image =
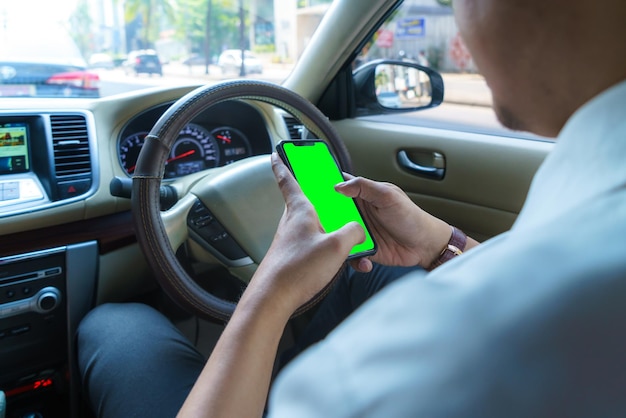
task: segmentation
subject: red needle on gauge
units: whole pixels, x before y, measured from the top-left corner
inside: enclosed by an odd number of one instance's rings
[[[197,151],[195,150],[190,150],[188,151],[183,153],[177,156],[171,158],[166,161],[166,163],[173,161],[192,155]],[[129,174],[135,171],[136,165],[131,166],[133,167],[128,168],[128,170],[127,170]]]
[[[166,163],[167,163],[186,157],[192,155],[197,151],[193,149],[173,157],[167,160]]]
[[[221,135],[216,135],[216,138],[221,140],[227,143],[231,143],[231,139],[228,137]]]

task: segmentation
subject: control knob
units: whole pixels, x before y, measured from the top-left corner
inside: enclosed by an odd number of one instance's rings
[[[40,313],[45,313],[49,312],[53,310],[59,305],[60,299],[60,294],[59,290],[53,287],[47,287],[38,292],[36,302],[36,310]]]

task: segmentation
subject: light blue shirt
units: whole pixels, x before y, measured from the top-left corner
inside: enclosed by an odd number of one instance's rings
[[[577,111],[564,127],[554,148],[535,175],[526,202],[512,229],[439,268],[421,280],[412,280],[411,275],[389,286],[355,312],[324,340],[302,354],[283,371],[275,383],[270,399],[269,417],[431,417],[626,416],[626,81],[600,94]]]

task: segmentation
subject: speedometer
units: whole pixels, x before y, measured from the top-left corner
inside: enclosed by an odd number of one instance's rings
[[[172,178],[190,174],[207,169],[217,167],[220,161],[220,154],[217,142],[208,130],[197,124],[189,123],[180,131],[179,136],[172,146],[170,154],[165,169],[164,178]]]

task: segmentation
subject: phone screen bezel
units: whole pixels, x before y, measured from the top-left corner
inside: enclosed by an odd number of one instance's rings
[[[346,213],[342,214],[343,218],[329,220],[329,211],[322,208],[315,207],[323,227],[329,232],[325,226],[329,223],[334,224],[344,224],[352,220],[359,222],[365,230],[366,236],[364,243],[356,246],[350,251],[349,259],[362,257],[375,254],[377,250],[376,242],[355,199],[343,196],[334,190],[334,185],[344,180],[342,171],[326,142],[318,139],[308,139],[306,140],[288,140],[282,141],[276,145],[277,152],[303,189],[304,193],[314,206],[318,205],[314,200],[330,198],[336,203],[336,199],[342,197],[341,202],[352,202]],[[313,160],[315,153],[311,152],[306,162],[310,167],[294,167],[294,161],[289,156],[290,150],[285,150],[285,146],[290,147],[323,147],[322,154],[317,155],[330,160],[325,161]],[[322,167],[333,171],[314,173],[318,176],[330,176],[329,181],[337,183],[329,184],[322,182],[324,187],[321,192],[333,194],[326,196],[311,196],[310,193],[320,193],[320,189],[316,188],[314,192],[305,189],[309,183],[302,183],[298,178],[305,175],[312,176],[311,172],[305,173],[301,170],[313,170]],[[332,232],[342,226],[331,227]],[[343,223],[343,219],[350,219]],[[321,152],[320,148],[315,151]],[[295,163],[302,165],[299,161]]]

